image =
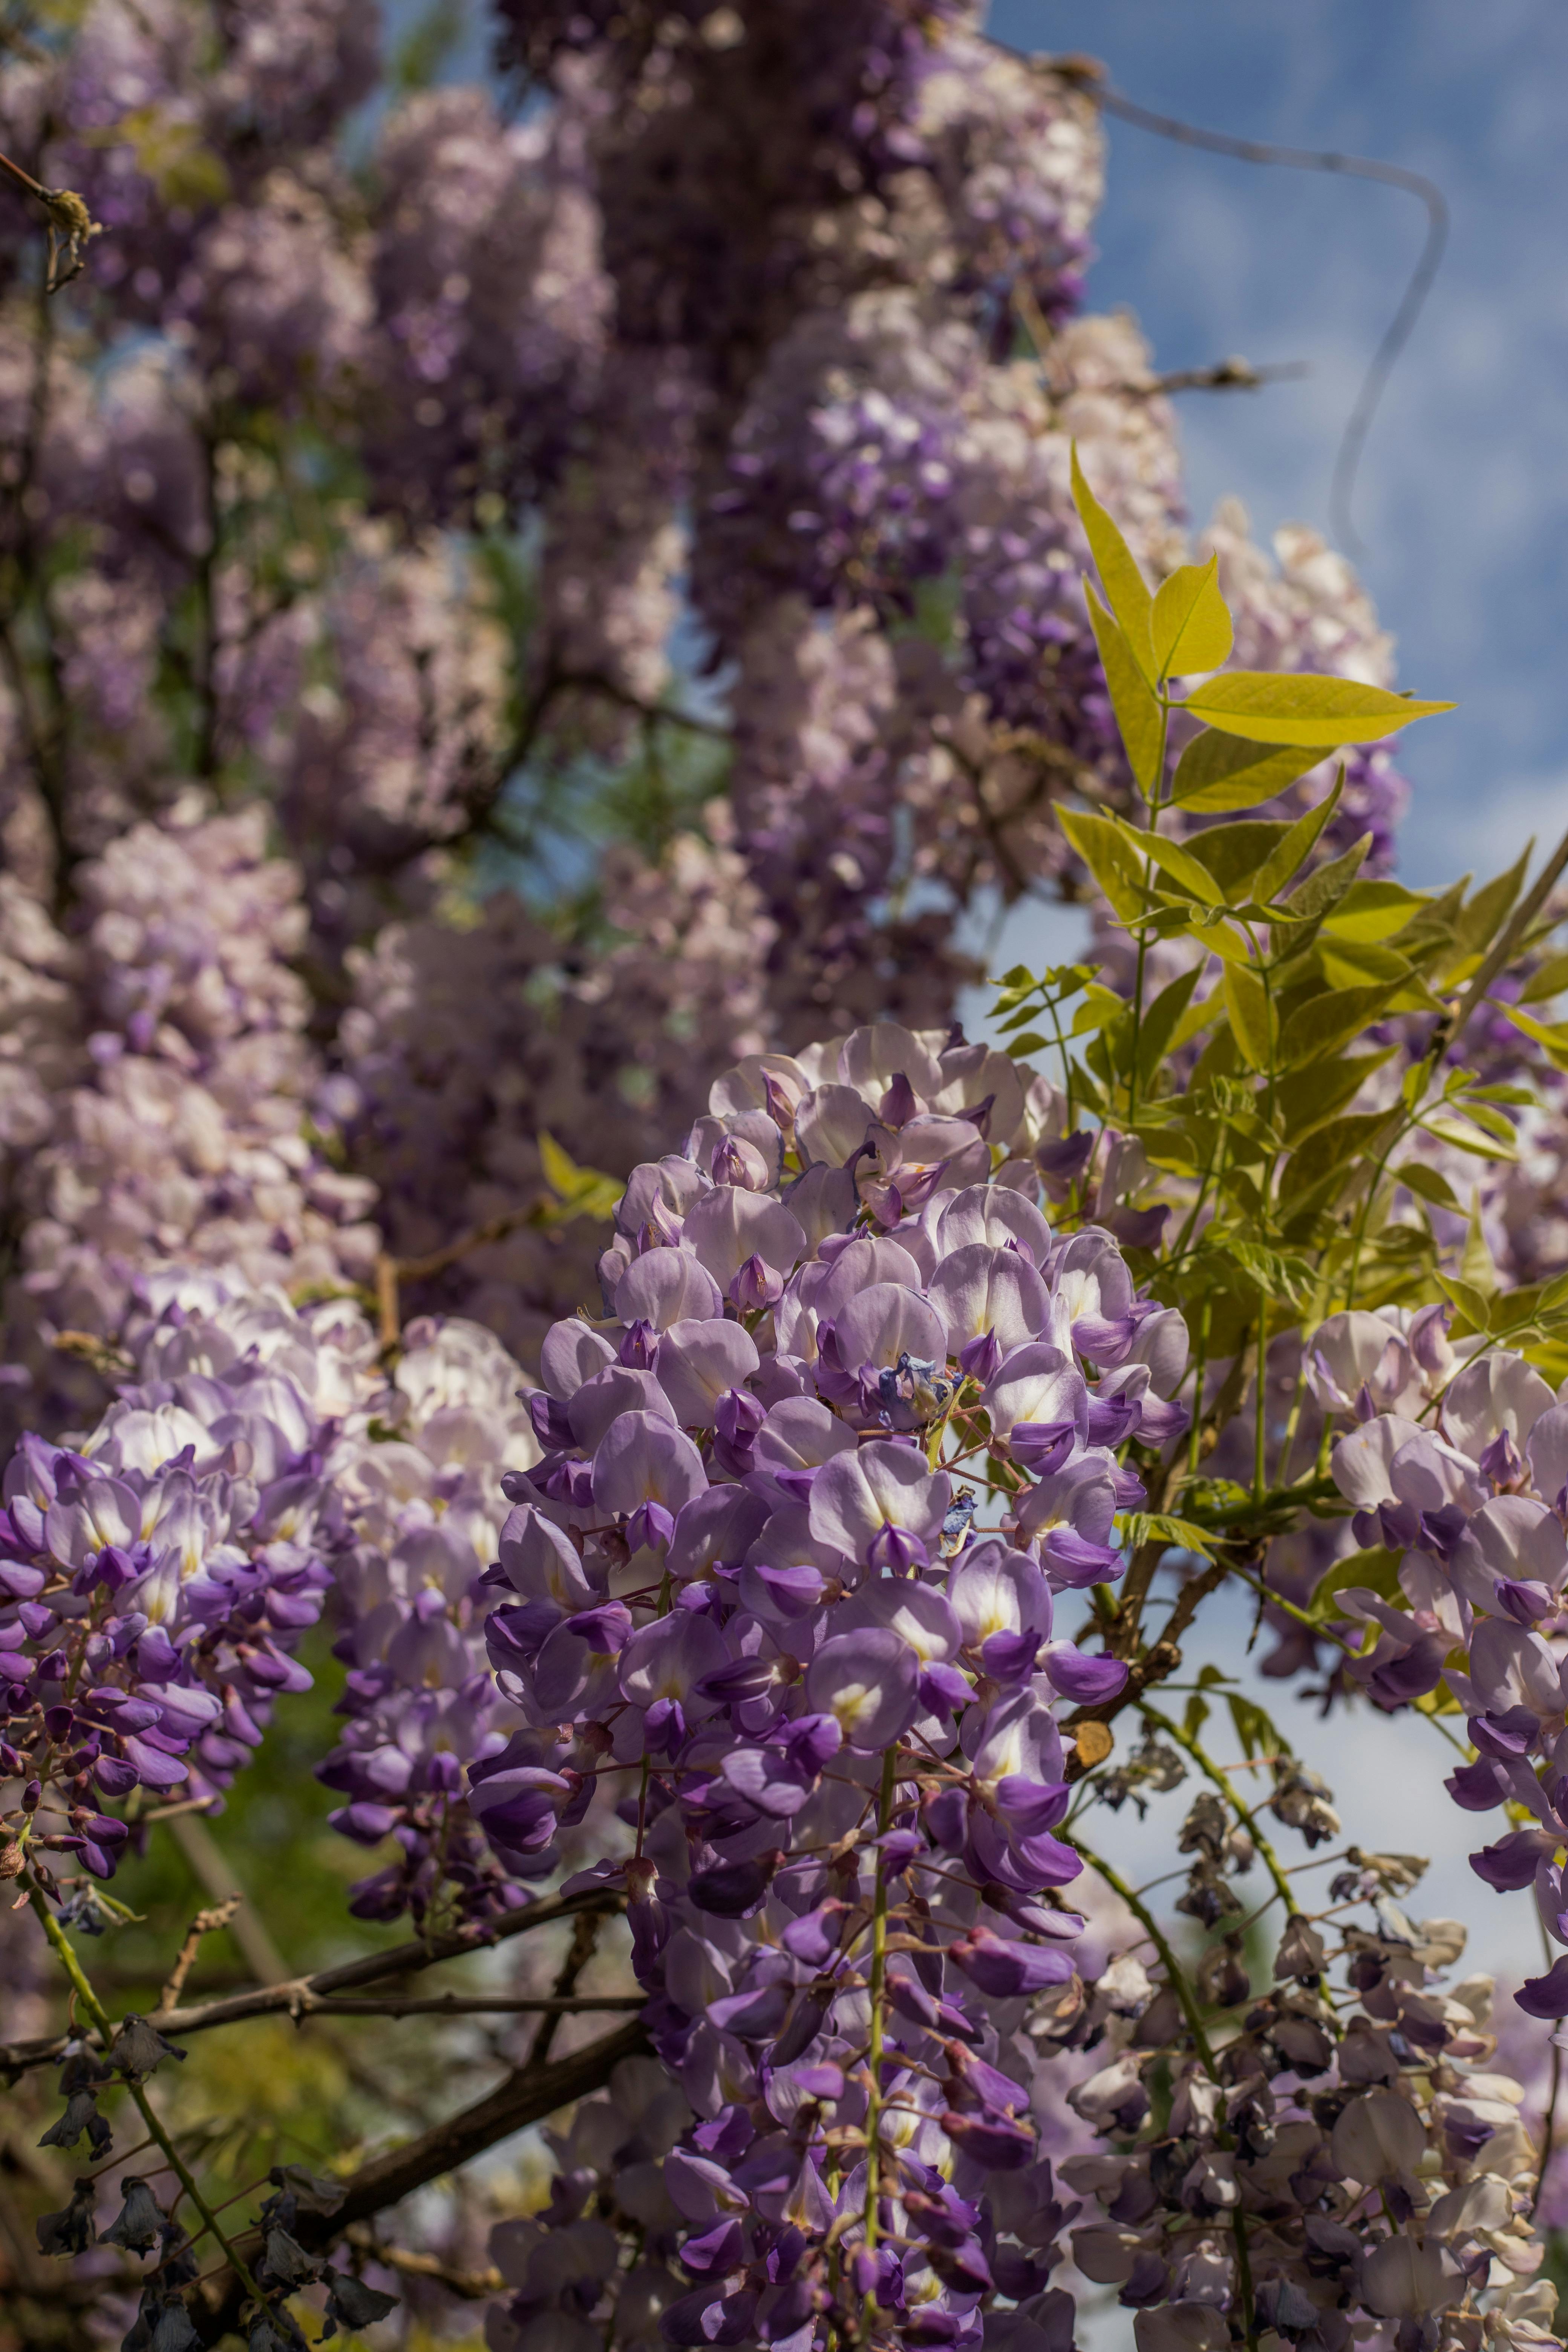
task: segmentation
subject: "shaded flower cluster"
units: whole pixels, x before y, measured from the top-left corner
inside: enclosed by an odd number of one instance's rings
[[[1255,1991],[1238,1953],[1213,1946],[1197,1979],[1208,2026],[1158,1959],[1129,1948],[1058,2017],[1040,2021],[1047,2046],[1093,2048],[1100,2065],[1070,2093],[1070,2104],[1102,2140],[1101,2151],[1068,2157],[1059,2174],[1088,2209],[1070,2234],[1075,2266],[1132,2314],[1137,2352],[1221,2352],[1238,2337],[1340,2352],[1377,2326],[1398,2346],[1526,2347],[1553,2344],[1554,2289],[1536,2277],[1542,2252],[1529,2225],[1541,2156],[1521,2116],[1521,2084],[1493,2068],[1489,1978],[1443,1982],[1463,1948],[1464,1929],[1449,1920],[1410,1921],[1390,1892],[1410,1879],[1394,1857],[1368,1856],[1330,1886],[1336,1906],[1369,1906],[1370,1926],[1336,1913],[1340,1940],[1300,1914],[1288,1918],[1268,1983]]]

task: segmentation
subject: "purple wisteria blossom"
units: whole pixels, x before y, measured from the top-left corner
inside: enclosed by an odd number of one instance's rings
[[[680,2107],[648,2206],[667,2341],[799,2340],[868,2296],[903,2341],[975,2343],[994,2280],[1044,2273],[1060,2213],[1031,2117],[1030,2063],[1016,2032],[1028,1998],[1071,1979],[1078,1920],[1058,1897],[1082,1864],[1056,1833],[1068,1807],[1062,1708],[1114,1696],[1127,1672],[1053,1628],[1053,1595],[1080,1580],[1121,1574],[1114,1514],[1142,1500],[1131,1446],[1168,1444],[1183,1418],[1142,1381],[1106,1391],[1155,1318],[1109,1234],[1053,1234],[1031,1155],[1051,1123],[1050,1091],[1028,1071],[949,1036],[879,1025],[794,1056],[755,1056],[719,1080],[684,1151],[635,1171],[601,1266],[605,1317],[559,1323],[546,1339],[533,1414],[543,1455],[503,1481],[515,1507],[502,1531],[487,1637],[500,1690],[531,1726],[480,1767],[471,1801],[494,1843],[540,1845],[607,1780],[631,1850],[569,1883],[623,1885],[651,2032]],[[541,2249],[522,2259],[498,2342],[541,2319],[556,2272]],[[1086,1475],[1110,1500],[1095,1540],[1068,1533],[1056,1490]],[[611,2254],[574,2217],[584,2311],[597,2303]],[[1173,1390],[1186,1370],[1179,1318],[1163,1318],[1156,1360]],[[1120,1455],[1094,1439],[1094,1414],[1112,1414]]]

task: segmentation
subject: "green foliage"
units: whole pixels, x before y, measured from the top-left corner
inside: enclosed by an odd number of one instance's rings
[[[1293,823],[1267,813],[1263,804],[1346,739],[1363,741],[1448,708],[1331,677],[1224,670],[1231,633],[1214,565],[1184,567],[1153,593],[1074,462],[1079,512],[1105,595],[1085,589],[1132,771],[1149,804],[1142,826],[1100,806],[1064,809],[1062,829],[1139,951],[1131,1000],[1103,985],[1085,963],[1007,973],[995,1009],[1010,1053],[1057,1051],[1072,1127],[1087,1116],[1138,1142],[1174,1210],[1145,1278],[1233,1371],[1210,1420],[1232,1418],[1250,1388],[1259,1336],[1309,1335],[1336,1310],[1450,1301],[1457,1336],[1479,1333],[1554,1367],[1568,1360],[1568,1277],[1504,1295],[1478,1223],[1456,1248],[1453,1222],[1468,1209],[1452,1179],[1419,1157],[1423,1138],[1484,1164],[1511,1160],[1524,1088],[1491,1087],[1447,1057],[1457,1010],[1478,973],[1489,992],[1523,960],[1525,983],[1497,1006],[1555,1067],[1568,1068],[1568,1027],[1510,1000],[1521,993],[1545,1006],[1568,984],[1568,958],[1542,954],[1542,930],[1503,938],[1525,883],[1525,860],[1490,881],[1431,894],[1364,874],[1368,838],[1327,859],[1321,845],[1343,782]],[[1284,1462],[1279,1488],[1265,1486],[1262,1423],[1252,1488],[1203,1479],[1195,1438],[1188,1474],[1159,1496],[1165,1508],[1122,1521],[1129,1546],[1157,1542],[1207,1559],[1297,1522],[1301,1511],[1344,1508],[1313,1464]],[[1415,1015],[1428,1024],[1397,1083],[1376,1024]],[[1145,984],[1148,948],[1186,945],[1185,969],[1157,990]],[[1374,1578],[1375,1561],[1340,1563],[1312,1608],[1331,1614],[1332,1590]],[[1178,710],[1207,721],[1167,773],[1168,722]],[[1161,824],[1171,805],[1223,820],[1175,839]],[[1242,1738],[1284,1748],[1274,1730],[1237,1718]],[[1170,676],[1209,672],[1184,695],[1172,692]],[[1067,1223],[1087,1211],[1076,1189],[1060,1212]]]

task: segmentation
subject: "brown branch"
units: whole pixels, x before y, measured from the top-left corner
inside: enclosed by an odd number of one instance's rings
[[[542,2014],[552,2023],[562,2015],[584,2012],[622,2012],[642,2009],[643,1996],[468,1996],[449,1995],[352,1997],[323,2000],[304,1997],[290,2012],[299,2022],[308,2016],[385,2015],[391,2017],[437,2015]]]
[[[174,2011],[205,1935],[227,1925],[244,1899],[237,1892],[229,1895],[214,1908],[199,1912],[192,1922],[169,1976],[160,1992],[153,2016]]]
[[[290,2013],[301,2000],[307,2007],[325,1996],[344,1993],[479,1950],[584,1910],[616,1911],[624,1900],[618,1890],[592,1888],[547,1899],[513,1913],[486,1931],[416,1940],[303,1978],[268,1986],[159,2016],[160,2032],[182,2036],[211,2030],[258,2015]],[[67,2037],[63,2034],[0,2047],[0,2071],[14,2078],[33,2067],[56,2062],[64,2052]]]
[[[507,2284],[500,2271],[493,2266],[479,2272],[463,2271],[435,2256],[384,2245],[366,2224],[353,2224],[345,2233],[349,2243],[378,2263],[407,2276],[433,2280],[463,2300],[480,2301],[503,2292]]]
[[[332,2215],[300,2214],[294,2234],[310,2251],[330,2246],[356,2223],[366,2221],[428,2182],[456,2169],[519,2130],[602,2087],[621,2059],[647,2053],[650,2046],[642,2021],[634,2019],[615,2032],[550,2065],[516,2068],[483,2099],[410,2142],[372,2160],[345,2182],[343,2201]],[[191,2315],[202,2344],[214,2345],[237,2322],[244,2292],[231,2272],[222,2271],[191,2294]],[[256,2259],[261,2252],[260,2232],[252,2231],[237,2241],[235,2250],[243,2263]]]
[[[1211,365],[1150,375],[1141,381],[1122,383],[1111,388],[1129,398],[1146,398],[1190,391],[1256,390],[1272,383],[1303,378],[1311,373],[1309,362],[1294,361],[1255,367],[1243,357],[1233,356]]]
[[[1177,1640],[1191,1623],[1203,1600],[1224,1580],[1230,1565],[1222,1559],[1185,1581],[1158,1640],[1129,1666],[1128,1679],[1119,1693],[1105,1701],[1076,1709],[1063,1721],[1064,1731],[1092,1722],[1109,1724],[1124,1707],[1136,1702],[1147,1689],[1175,1673],[1183,1660]],[[1075,1755],[1064,1766],[1064,1779],[1069,1783],[1080,1779],[1093,1766]]]
[[[547,2011],[530,2045],[527,2064],[542,2065],[548,2057],[560,2017],[576,2004],[574,2000],[579,1977],[594,1955],[603,1920],[603,1913],[581,1913],[574,1923],[570,1947],[553,1985],[551,2003],[539,2005]],[[584,2007],[609,2005],[589,2001],[580,2004]]]
[[[503,1238],[535,1217],[551,1203],[552,1196],[542,1192],[522,1206],[498,1214],[443,1247],[420,1258],[394,1261],[395,1276],[403,1283],[432,1279],[477,1248]]]

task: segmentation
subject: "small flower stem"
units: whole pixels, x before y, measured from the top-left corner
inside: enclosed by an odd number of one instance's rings
[[[1167,1980],[1177,1996],[1201,2062],[1212,2081],[1219,2083],[1216,2063],[1194,1999],[1168,1939],[1139,1896],[1111,1866],[1105,1863],[1075,1836],[1072,1842],[1082,1857],[1133,1914],[1153,1945],[1166,1970]],[[1251,2352],[1258,2352],[1255,2300],[1245,2220],[1238,2209],[1232,2216],[1239,2283],[1241,2288],[1246,2341]]]
[[[1268,1836],[1258,1828],[1255,1814],[1238,1799],[1226,1773],[1211,1759],[1195,1738],[1155,1709],[1141,1704],[1139,1711],[1145,1720],[1160,1728],[1187,1753],[1204,1774],[1221,1793],[1253,1842],[1289,1916],[1298,1907],[1279,1858]]]
[[[261,2294],[250,2272],[225,2235],[213,2212],[139,2082],[127,2078],[126,2085],[153,2141],[163,2150],[169,2167],[247,2293],[259,2302]],[[114,2038],[114,2028],[67,1936],[52,1915],[42,1888],[34,1880],[27,1888],[29,1900],[81,2006],[99,2031],[107,2053]]]

